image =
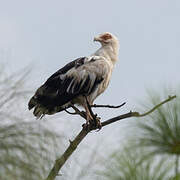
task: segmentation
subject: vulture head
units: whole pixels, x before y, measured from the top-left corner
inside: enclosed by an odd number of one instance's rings
[[[98,36],[94,38],[94,41],[96,41],[100,42],[102,46],[112,44],[110,45],[117,44],[118,43],[118,39],[112,34],[108,32],[104,32],[106,33],[103,33]]]

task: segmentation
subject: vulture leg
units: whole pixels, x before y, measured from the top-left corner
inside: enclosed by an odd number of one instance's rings
[[[100,130],[102,126],[101,125],[100,118],[96,116],[98,115],[96,114],[94,114],[92,110],[89,102],[86,96],[85,98],[86,102],[84,108],[85,106],[86,114],[86,123],[85,125],[88,130],[90,129],[97,128]]]
[[[92,117],[88,107],[86,103],[85,105],[86,117],[86,122],[85,126],[87,129],[88,131],[90,128],[90,123],[93,119],[93,117]]]

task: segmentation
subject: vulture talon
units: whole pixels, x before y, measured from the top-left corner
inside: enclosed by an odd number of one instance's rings
[[[83,129],[86,129],[84,130],[89,131],[91,128],[90,129],[91,125],[89,121],[86,122],[86,123],[82,125]]]
[[[100,117],[97,117],[96,120],[96,128],[98,128],[98,131],[97,132],[101,130],[102,126],[100,119]]]

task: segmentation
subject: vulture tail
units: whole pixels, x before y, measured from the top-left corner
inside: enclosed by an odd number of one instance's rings
[[[36,96],[33,96],[30,100],[28,104],[28,109],[30,110],[34,108],[33,114],[38,118],[36,119],[39,119],[43,117],[47,111],[47,109],[42,106],[37,100]]]
[[[28,109],[30,110],[35,107],[38,103],[35,96],[33,96],[30,100],[28,104]]]
[[[71,107],[67,105],[66,107],[64,106],[56,106],[52,108],[49,108],[45,106],[39,101],[38,100],[37,95],[34,95],[30,100],[28,104],[28,109],[30,110],[34,108],[33,115],[34,113],[34,117],[35,115],[37,119],[40,119],[45,116],[45,114],[51,115],[52,114],[63,111],[64,110],[67,108]]]

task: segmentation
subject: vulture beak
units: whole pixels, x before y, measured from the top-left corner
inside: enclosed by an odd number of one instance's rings
[[[98,37],[95,37],[94,39],[94,43],[96,41],[100,41],[102,40]]]

